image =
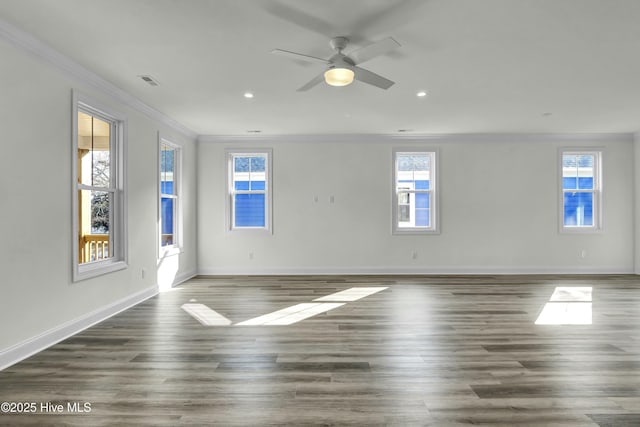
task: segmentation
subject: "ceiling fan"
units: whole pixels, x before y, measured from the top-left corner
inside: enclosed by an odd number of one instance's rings
[[[392,86],[394,82],[359,66],[359,64],[391,51],[401,46],[397,41],[390,37],[353,51],[346,55],[342,52],[348,44],[349,38],[340,36],[332,38],[329,45],[337,52],[328,59],[325,59],[313,56],[275,48],[271,53],[278,54],[305,61],[324,64],[326,69],[296,91],[307,91],[324,80],[328,84],[334,86],[345,86],[352,83],[354,79],[382,89],[387,89]]]

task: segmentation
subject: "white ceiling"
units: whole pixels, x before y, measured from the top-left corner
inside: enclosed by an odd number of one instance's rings
[[[148,0],[3,0],[0,4],[0,18],[28,32],[139,99],[201,135],[247,135],[247,131],[259,130],[264,134],[339,134],[362,133],[391,134],[403,129],[419,134],[451,133],[580,132],[634,132],[640,130],[640,0]],[[322,57],[330,56],[329,38],[344,35],[354,41],[345,52],[392,35],[403,47],[361,65],[397,83],[386,91],[358,82],[340,89],[322,84],[304,93],[295,90],[323,70],[321,65],[309,64],[269,53],[274,47]],[[150,87],[137,76],[151,74],[161,85]],[[419,89],[429,92],[426,98],[415,97]],[[256,94],[252,100],[242,97],[247,90]]]

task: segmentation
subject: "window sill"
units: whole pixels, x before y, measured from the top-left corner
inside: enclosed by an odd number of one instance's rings
[[[159,254],[159,258],[164,258],[166,257],[178,255],[184,252],[183,248],[179,247],[162,247],[164,248],[160,248]]]
[[[260,227],[234,227],[236,228],[231,228],[227,230],[230,233],[262,233],[270,235],[274,234],[270,228]]]
[[[600,234],[603,232],[602,228],[588,227],[562,227],[560,230],[560,234]]]
[[[81,281],[124,269],[128,267],[127,263],[124,261],[103,261],[99,262],[77,265],[74,271],[73,280],[75,282]]]
[[[426,229],[411,228],[407,229],[395,229],[392,231],[392,235],[439,235],[441,232],[437,229]]]

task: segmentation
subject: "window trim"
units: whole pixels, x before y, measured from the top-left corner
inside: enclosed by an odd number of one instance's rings
[[[183,146],[163,137],[159,132],[158,134],[158,151],[157,155],[158,175],[158,200],[157,204],[158,214],[158,238],[157,242],[158,252],[158,258],[183,252],[183,225],[182,178],[182,168]],[[163,145],[168,146],[175,150],[174,167],[174,192],[177,194],[171,195],[177,205],[175,206],[174,229],[174,244],[169,246],[161,246],[162,232],[162,200],[163,196],[169,196],[162,193],[161,182],[161,154]]]
[[[265,232],[273,235],[273,150],[270,148],[253,149],[249,148],[227,148],[225,151],[226,171],[225,184],[225,224],[227,232]],[[233,190],[232,186],[233,182],[233,159],[235,155],[252,155],[250,154],[261,155],[266,155],[266,180],[265,191],[266,195],[265,200],[266,205],[265,210],[265,227],[233,227]]]
[[[558,151],[558,210],[559,214],[558,218],[559,230],[560,234],[601,233],[603,229],[603,177],[602,173],[603,167],[604,149],[600,147],[560,147]],[[593,213],[594,219],[592,226],[564,226],[564,219],[563,157],[566,154],[582,154],[595,155],[594,168]]]
[[[72,144],[71,156],[72,166],[71,192],[72,208],[72,280],[76,282],[124,269],[128,267],[127,218],[126,176],[127,118],[122,114],[103,104],[98,101],[75,90],[72,90],[71,126]],[[114,192],[114,209],[110,209],[113,232],[111,236],[113,258],[82,264],[78,262],[79,247],[78,238],[79,229],[78,206],[78,197],[77,193],[81,186],[78,182],[78,167],[77,163],[78,141],[78,112],[87,113],[110,123],[112,128],[113,139],[112,158],[116,160],[114,166],[110,171],[111,176],[116,178],[113,184]]]
[[[439,149],[432,147],[419,148],[413,147],[394,147],[392,150],[392,168],[391,187],[392,235],[435,235],[440,234],[440,194],[439,187],[440,183],[439,174],[439,167],[438,163],[440,158]],[[430,185],[433,196],[431,201],[432,205],[430,214],[432,223],[432,226],[428,228],[420,227],[398,227],[398,195],[396,187],[397,167],[397,158],[398,154],[428,154],[431,158],[431,175],[434,182]]]

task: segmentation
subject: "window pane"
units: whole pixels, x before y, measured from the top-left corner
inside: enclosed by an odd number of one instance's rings
[[[430,169],[430,157],[426,155],[415,155],[414,157],[413,155],[414,167],[414,171],[426,171]]]
[[[174,184],[175,164],[176,150],[166,144],[162,144],[160,168],[161,168],[161,194],[171,194],[175,195],[177,190]]]
[[[429,180],[427,179],[423,179],[425,180],[416,180],[415,183],[415,189],[418,190],[429,190],[430,188]]]
[[[428,194],[422,193],[418,193],[415,195],[416,205],[416,209],[425,208],[429,208],[430,206],[430,195]]]
[[[592,177],[588,177],[584,178],[579,176],[578,181],[578,188],[581,189],[593,189],[593,179]]]
[[[396,169],[395,184],[397,193],[398,205],[398,211],[396,227],[406,229],[430,228],[434,225],[431,220],[432,198],[432,193],[434,185],[432,173],[434,153],[427,152],[421,153],[404,152],[406,153],[396,153],[395,164]]]
[[[91,234],[108,234],[110,227],[110,193],[98,191],[91,191]]]
[[[398,220],[399,222],[408,223],[410,220],[410,206],[408,205],[399,205],[398,208]]]
[[[160,247],[169,247],[178,246],[179,242],[178,236],[179,206],[179,172],[178,163],[180,159],[180,149],[167,142],[162,141],[160,155],[160,189],[161,193],[160,198]]]
[[[416,209],[416,227],[428,227],[430,224],[429,209]]]
[[[112,204],[112,193],[101,191],[78,190],[79,204],[79,224],[78,224],[80,244],[79,262],[84,263],[91,262],[111,257],[110,239],[111,225],[110,207]]]
[[[265,190],[265,181],[263,180],[259,180],[261,181],[251,181],[251,190],[253,190],[260,191]]]
[[[410,202],[410,198],[409,193],[404,192],[402,193],[398,193],[398,203],[401,204],[409,204]]]
[[[110,125],[106,122],[83,112],[78,112],[78,178],[80,183],[85,185],[101,187],[110,187]]]
[[[168,146],[163,144],[161,154],[161,172],[174,172],[174,164],[175,150]]]
[[[250,159],[251,165],[250,163],[251,171],[254,172],[265,172],[265,162],[266,158],[262,156],[258,156],[260,157],[251,157]]]
[[[413,161],[411,156],[407,155],[398,155],[397,158],[397,170],[400,171],[413,171]]]
[[[165,180],[161,181],[161,193],[171,195],[175,194],[174,191],[174,185],[173,178],[170,179],[172,180]]]
[[[430,156],[426,155],[402,154],[398,154],[396,159],[397,163],[397,173],[396,177],[397,183],[402,182],[415,182],[414,188],[419,189],[419,184],[424,189],[428,189],[429,185],[431,162]]]
[[[598,168],[600,156],[600,152],[589,152],[583,153],[562,153],[562,178],[563,198],[562,225],[569,228],[594,227],[597,223],[597,213],[600,208],[596,204],[599,200],[595,195],[600,191],[599,184]]]
[[[235,189],[238,190],[249,190],[249,181],[235,181],[234,186]]]
[[[231,177],[230,200],[232,200],[231,207],[231,228],[251,227],[262,228],[267,228],[267,209],[270,202],[268,176],[269,162],[268,153],[249,154],[245,153],[229,153],[233,166]]]
[[[397,154],[397,171],[426,171],[430,169],[430,158],[428,155],[412,154]]]
[[[577,155],[569,154],[563,154],[562,160],[563,166],[563,168],[573,168],[573,169],[577,168],[578,161],[577,160],[578,156]]]
[[[249,172],[249,158],[245,157],[234,157],[234,172]]]
[[[563,177],[563,189],[571,190],[572,189],[577,189],[577,178],[575,177]]]
[[[593,226],[593,193],[589,192],[565,192],[564,197],[564,226]]]
[[[175,207],[175,199],[171,198],[167,198],[163,197],[161,200],[161,222],[162,226],[161,233],[161,246],[170,246],[174,244],[174,229]]]
[[[577,164],[579,168],[593,168],[594,164],[594,156],[585,154],[586,155],[580,155],[576,156],[577,158]]]
[[[235,227],[265,227],[265,194],[235,194]]]
[[[234,157],[234,172],[233,177],[234,185],[234,189],[246,191],[264,191],[266,186],[266,156],[253,156],[249,157]]]

